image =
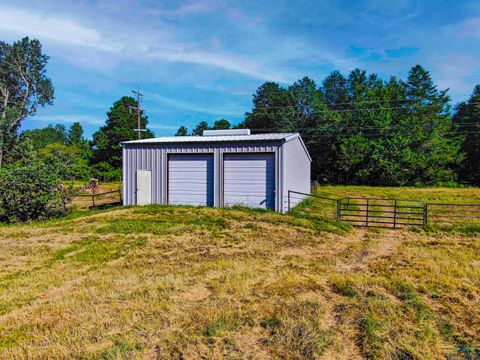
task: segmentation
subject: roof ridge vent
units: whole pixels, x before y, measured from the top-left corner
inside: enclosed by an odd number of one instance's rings
[[[250,135],[250,129],[227,129],[223,130],[204,130],[203,132],[203,136],[233,136],[246,135]]]

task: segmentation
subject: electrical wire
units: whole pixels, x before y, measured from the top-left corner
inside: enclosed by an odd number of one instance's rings
[[[400,110],[422,109],[426,109],[430,107],[439,107],[441,106],[430,104],[432,105],[409,105],[393,107],[371,108],[342,109],[334,109],[316,110],[312,110],[312,113],[344,113],[364,111],[377,111]],[[294,104],[290,106],[268,106],[260,108],[260,110],[279,110],[284,109],[298,111],[298,104]],[[226,116],[237,117],[244,116],[247,114],[251,116],[262,116],[269,115],[264,113],[256,114],[248,111],[242,114],[232,113],[211,114],[217,116]],[[181,113],[204,114],[210,114],[208,111],[178,111],[175,110],[171,111],[156,111],[152,113],[173,113],[177,114]],[[464,106],[480,105],[480,102],[471,102],[469,103],[463,103]],[[355,105],[359,103],[350,103],[350,105]],[[252,109],[259,111],[258,107],[257,109]],[[449,105],[445,105],[447,106],[442,107],[449,107]]]

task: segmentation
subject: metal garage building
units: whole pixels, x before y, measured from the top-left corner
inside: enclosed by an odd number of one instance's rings
[[[203,136],[175,136],[123,142],[123,205],[174,204],[212,206],[217,207],[239,205],[270,209],[285,213],[288,208],[288,190],[310,193],[310,171],[311,159],[299,133],[250,134],[248,129],[204,131]]]

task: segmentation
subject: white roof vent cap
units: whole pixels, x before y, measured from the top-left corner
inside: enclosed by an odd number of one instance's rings
[[[204,130],[203,132],[203,136],[223,136],[244,135],[250,135],[250,129],[228,129],[224,130]]]

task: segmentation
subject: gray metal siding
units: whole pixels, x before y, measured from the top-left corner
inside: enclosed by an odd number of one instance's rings
[[[213,154],[214,158],[213,164],[214,180],[214,206],[223,206],[223,157],[224,153],[261,153],[268,152],[275,153],[275,163],[278,164],[279,158],[278,150],[281,145],[281,141],[260,141],[258,142],[208,143],[150,144],[140,144],[124,145],[123,154],[123,176],[124,182],[123,186],[124,192],[123,197],[124,205],[135,205],[136,201],[136,183],[135,174],[137,170],[152,170],[152,203],[157,204],[167,204],[167,159],[169,154],[184,154],[207,153]],[[276,206],[276,210],[280,211],[277,204],[281,204],[281,193],[277,191]],[[280,177],[276,178],[276,189],[282,189]],[[278,166],[276,166],[278,172]]]
[[[168,203],[176,205],[214,206],[214,159],[213,154],[170,154],[168,157]]]
[[[311,162],[299,137],[283,144],[281,152],[283,157],[282,162],[283,171],[284,184],[282,200],[282,212],[288,211],[288,190],[291,190],[306,193],[310,193],[311,169]],[[295,206],[306,197],[297,194],[291,197],[291,207]]]
[[[152,204],[167,204],[168,184],[168,154],[211,154],[213,158],[213,206],[224,206],[224,157],[234,153],[244,154],[249,153],[273,153],[275,168],[275,211],[287,211],[288,190],[294,190],[308,193],[310,189],[310,161],[299,137],[285,142],[281,141],[235,142],[182,143],[150,144],[125,144],[123,150],[123,200],[125,205],[136,205],[136,170],[152,170]]]
[[[224,187],[224,206],[240,205],[258,208],[262,208],[275,209],[275,192],[276,178],[275,153],[251,153],[249,154],[224,154],[224,177],[223,181]]]
[[[136,190],[137,186],[136,181],[136,174],[137,170],[148,170],[152,171],[152,203],[159,203],[159,190],[157,184],[159,183],[161,174],[160,164],[157,160],[159,154],[158,149],[151,147],[147,148],[124,148],[123,153],[124,157],[123,162],[124,166],[123,173],[123,199],[124,205],[132,205],[136,204]]]

